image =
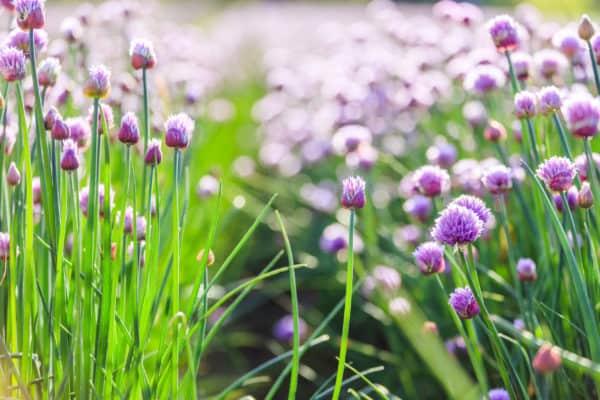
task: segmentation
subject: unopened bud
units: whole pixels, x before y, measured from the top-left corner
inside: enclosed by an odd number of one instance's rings
[[[594,27],[590,19],[587,15],[584,14],[581,19],[578,29],[578,33],[580,38],[586,41],[589,41],[592,37],[594,35],[595,31]]]
[[[211,248],[209,250],[207,258],[207,266],[211,266],[215,261],[215,256]],[[197,255],[196,259],[200,262],[204,258],[205,252],[204,248],[203,250],[202,248]]]
[[[577,202],[580,208],[588,209],[592,207],[594,203],[594,199],[593,194],[591,190],[589,182],[584,182],[582,185],[577,197]]]

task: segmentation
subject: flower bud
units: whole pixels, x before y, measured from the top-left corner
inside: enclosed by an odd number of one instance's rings
[[[51,107],[47,112],[44,118],[44,125],[46,130],[51,130],[57,118],[61,118],[61,116],[59,112],[55,107]]]
[[[584,209],[588,209],[592,207],[594,203],[594,199],[592,191],[588,182],[583,182],[580,190],[577,197],[577,202],[579,206]]]
[[[9,259],[10,253],[10,237],[8,233],[0,232],[0,260],[5,261]]]
[[[7,174],[7,181],[10,186],[17,186],[21,181],[21,175],[14,162],[11,162]]]
[[[89,69],[89,75],[83,89],[84,93],[87,97],[94,98],[98,99],[107,97],[109,93],[111,88],[110,81],[111,74],[107,67],[103,65],[99,65],[93,66]]]
[[[160,164],[162,160],[161,142],[157,139],[150,140],[146,154],[144,158],[145,164],[151,166]]]
[[[535,262],[528,258],[520,258],[517,264],[517,269],[519,280],[524,281],[533,281],[537,279],[536,266]]]
[[[343,187],[341,201],[343,207],[349,209],[359,209],[364,207],[365,203],[365,183],[362,178],[358,177],[350,177],[343,180]]]
[[[61,169],[67,171],[71,171],[75,170],[79,167],[80,163],[77,144],[71,139],[66,139],[63,144],[63,151],[61,159]]]
[[[125,144],[132,145],[138,143],[140,137],[137,117],[134,113],[128,112],[122,118],[118,136],[119,141]]]
[[[532,363],[533,368],[538,372],[543,373],[548,373],[552,372],[556,370],[561,366],[562,360],[560,354],[556,348],[549,344],[545,344],[540,347],[535,356]]]
[[[62,118],[58,117],[55,121],[52,127],[51,132],[52,138],[59,141],[67,139],[70,137],[70,129],[68,125]]]
[[[214,264],[215,260],[215,256],[211,248],[209,250],[207,258],[207,266],[210,266]],[[203,258],[205,253],[204,249],[201,249],[197,255],[196,260],[200,262],[201,262]]]
[[[506,130],[504,126],[499,122],[494,120],[490,120],[484,131],[484,135],[485,139],[491,142],[498,142],[503,141],[506,137]]]
[[[176,115],[169,117],[165,124],[165,128],[166,132],[165,137],[166,146],[182,150],[186,148],[189,144],[191,135],[194,127],[194,122],[186,113],[181,113]]]
[[[136,39],[131,42],[130,49],[131,64],[133,68],[137,70],[144,68],[149,69],[153,68],[156,64],[156,56],[153,47],[152,42],[146,40],[140,39]]]
[[[57,58],[51,57],[42,61],[38,69],[38,78],[39,84],[43,87],[50,87],[55,85],[58,77],[61,71],[61,66]]]
[[[17,0],[15,3],[15,7],[17,16],[16,20],[18,25],[22,30],[39,29],[43,28],[45,24],[45,17],[44,0]]]
[[[586,41],[589,41],[592,37],[594,35],[595,31],[594,27],[588,15],[584,14],[581,19],[580,22],[578,29],[578,34],[580,38]]]

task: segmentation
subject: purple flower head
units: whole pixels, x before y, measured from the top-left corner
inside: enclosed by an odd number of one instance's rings
[[[578,204],[577,202],[578,196],[578,191],[576,187],[572,186],[566,193],[569,209],[575,210]],[[556,192],[553,196],[554,203],[558,211],[562,213],[563,211],[563,203],[562,196]]]
[[[514,102],[514,113],[517,118],[522,119],[528,119],[534,117],[536,114],[536,106],[537,100],[535,94],[531,92],[527,91],[521,91],[515,95]]]
[[[79,148],[83,150],[87,148],[89,141],[91,137],[91,129],[89,124],[85,118],[79,117],[66,119],[66,122],[69,127],[71,138],[73,140],[77,143]]]
[[[289,343],[293,339],[294,333],[294,324],[292,315],[286,315],[276,322],[273,328],[273,336],[278,340],[285,343]],[[298,321],[298,335],[301,341],[305,338],[308,332],[308,327],[305,321],[301,317]]]
[[[7,183],[11,186],[17,186],[21,181],[21,175],[19,171],[14,162],[11,162],[8,170],[6,180],[7,178]]]
[[[124,213],[123,227],[124,233],[129,234],[133,233],[133,209],[131,206],[127,206]]]
[[[484,105],[479,101],[470,101],[465,103],[463,107],[463,116],[467,121],[473,128],[483,127],[487,122],[488,118],[487,111]]]
[[[118,137],[119,141],[128,145],[133,145],[138,143],[140,135],[139,133],[138,120],[134,112],[128,112],[121,118],[121,124],[119,130]]]
[[[438,166],[433,166],[427,165],[422,167],[421,167],[414,172],[413,177],[414,186],[418,192],[428,197],[435,197],[447,192],[450,188],[450,178],[446,170],[442,169]]]
[[[582,184],[578,194],[577,201],[578,206],[585,209],[588,209],[592,207],[594,203],[594,198],[589,182],[586,181]]]
[[[129,53],[131,58],[131,64],[133,68],[137,70],[144,68],[149,69],[153,68],[156,64],[156,55],[152,44],[149,40],[141,39],[133,39],[130,45]]]
[[[136,219],[136,240],[139,241],[144,241],[146,237],[146,232],[147,224],[146,217],[142,215],[138,215]]]
[[[420,272],[427,276],[436,273],[442,272],[445,270],[444,247],[434,242],[425,242],[417,247],[413,254]]]
[[[81,210],[82,214],[87,217],[88,215],[89,191],[89,187],[87,186],[82,188],[79,194],[79,203]],[[105,200],[106,202],[105,188],[103,184],[99,184],[98,189],[98,201],[97,206],[100,217],[104,217]],[[114,207],[114,190],[110,189],[108,204],[111,209]]]
[[[0,232],[0,260],[5,261],[9,259],[10,253],[10,237],[8,233]]]
[[[44,27],[45,23],[45,0],[15,0],[15,7],[17,16],[16,20],[19,27],[25,31],[32,29],[40,29]]]
[[[27,58],[29,58],[31,54],[30,52],[29,33],[18,29],[14,29],[16,30],[11,31],[9,35],[5,41],[5,45],[10,47],[14,47],[20,49],[24,53]],[[48,35],[46,31],[42,30],[34,30],[34,50],[37,57],[46,47],[48,43]]]
[[[148,144],[148,148],[145,156],[144,161],[146,165],[157,165],[161,163],[162,159],[161,141],[157,139],[151,139]]]
[[[365,203],[365,182],[361,177],[355,176],[353,177],[349,177],[343,180],[342,185],[342,189],[341,202],[343,207],[349,209],[360,209],[364,207]]]
[[[592,48],[594,54],[596,59],[595,61],[600,64],[600,34],[596,33],[591,39],[590,41]]]
[[[448,168],[452,166],[456,160],[458,155],[457,149],[453,144],[447,143],[442,143],[432,146],[427,149],[426,155],[430,163],[437,165],[443,168]]]
[[[538,350],[532,362],[532,365],[535,370],[540,373],[548,373],[552,372],[556,370],[561,366],[562,360],[561,356],[557,348],[551,345],[546,343],[541,346]]]
[[[494,120],[490,120],[484,131],[484,135],[485,139],[491,142],[498,142],[503,141],[506,137],[506,130],[504,126],[499,122]]]
[[[587,181],[587,157],[584,153],[574,158],[574,163],[576,167],[578,174],[582,181]],[[592,153],[592,158],[596,167],[596,168],[600,168],[600,154],[596,153]]]
[[[26,59],[24,53],[17,48],[4,46],[0,50],[0,72],[5,80],[9,82],[12,82],[24,79],[26,75]]]
[[[61,71],[61,66],[59,60],[53,57],[49,57],[41,62],[38,68],[38,78],[39,84],[43,87],[50,87],[55,85],[58,77]]]
[[[405,201],[403,205],[404,211],[414,217],[421,222],[424,222],[428,220],[432,212],[433,208],[432,201],[429,197],[421,195],[414,195]]]
[[[468,209],[475,213],[482,223],[484,228],[490,221],[492,217],[492,213],[483,201],[479,198],[474,196],[468,195],[461,195],[451,202],[450,205],[457,205]]]
[[[598,127],[600,120],[600,107],[597,101],[589,96],[579,95],[573,95],[567,99],[562,109],[565,120],[570,131],[576,138],[585,138],[595,136],[598,132]]]
[[[211,197],[218,193],[220,184],[217,178],[212,175],[203,175],[200,179],[197,185],[196,190],[196,194],[201,198],[206,198]]]
[[[550,115],[554,113],[560,109],[562,105],[562,100],[561,95],[559,89],[554,86],[548,86],[541,89],[538,95],[539,97],[539,101],[540,113],[543,115]]]
[[[513,321],[513,325],[517,330],[522,331],[526,329],[526,326],[523,319],[518,318]]]
[[[99,99],[107,97],[110,91],[111,87],[110,81],[111,73],[109,69],[103,65],[97,65],[89,68],[89,74],[83,90],[87,97]]]
[[[532,60],[531,56],[529,54],[521,52],[517,52],[512,55],[513,70],[518,80],[522,82],[527,81],[530,75]]]
[[[60,26],[60,30],[65,40],[70,43],[74,43],[78,42],[81,38],[83,34],[83,28],[79,19],[72,17],[66,17],[62,22]]]
[[[558,32],[553,36],[552,41],[553,45],[565,56],[569,59],[576,57],[580,51],[584,48],[584,44],[577,34],[568,30],[563,30]]]
[[[70,129],[67,123],[59,116],[55,120],[51,130],[51,134],[53,139],[58,140],[64,140],[70,138]]]
[[[194,127],[194,122],[186,113],[181,113],[169,117],[165,124],[165,142],[168,147],[170,147],[181,150],[185,149],[189,144]]]
[[[51,130],[57,118],[62,118],[59,112],[56,108],[57,107],[51,106],[53,107],[50,107],[46,114],[44,118],[44,125],[46,130]]]
[[[464,86],[465,90],[480,95],[484,95],[491,91],[504,86],[506,78],[503,72],[497,67],[490,65],[481,65],[476,67],[465,75]]]
[[[66,139],[63,143],[63,150],[61,158],[61,168],[66,171],[71,171],[75,170],[79,167],[80,163],[79,156],[79,150],[77,144],[71,139]]]
[[[538,177],[544,181],[550,190],[557,192],[567,191],[571,187],[576,174],[576,169],[573,163],[567,157],[558,157],[554,156],[547,160],[539,166],[536,172]]]
[[[33,198],[34,204],[40,204],[42,199],[41,186],[41,181],[39,176],[35,176],[37,177],[33,177],[32,182]]]
[[[498,51],[503,52],[512,51],[518,48],[520,40],[519,41],[518,27],[517,23],[513,19],[513,18],[507,15],[499,15],[489,21],[487,26],[492,39]]]
[[[524,281],[533,281],[537,279],[536,266],[535,262],[531,259],[527,258],[520,258],[517,263],[517,269],[519,280]]]
[[[482,182],[485,188],[492,194],[497,195],[505,193],[509,191],[512,187],[512,173],[511,169],[503,165],[496,165],[487,170],[484,174],[482,178]]]
[[[452,307],[461,319],[469,319],[474,317],[479,314],[480,310],[479,306],[470,288],[467,286],[463,288],[456,288],[450,296],[449,302]]]
[[[544,79],[551,80],[555,76],[562,73],[566,68],[568,64],[564,56],[558,51],[551,49],[543,49],[534,54],[534,62],[538,69],[539,73]]]
[[[463,246],[472,243],[480,237],[484,229],[482,221],[474,212],[469,209],[459,205],[453,204],[444,209],[436,220],[431,233],[432,237],[438,242],[454,246]]]
[[[510,396],[508,392],[504,389],[500,388],[493,388],[495,389],[491,389],[488,393],[488,399],[491,400],[510,400]]]

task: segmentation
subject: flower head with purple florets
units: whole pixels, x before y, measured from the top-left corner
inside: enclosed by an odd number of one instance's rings
[[[413,180],[415,189],[420,193],[428,197],[435,197],[450,190],[450,178],[446,170],[442,169],[438,166],[424,165],[426,166],[421,167],[415,171],[412,178]]]
[[[169,117],[165,124],[165,142],[168,147],[170,147],[181,150],[186,148],[189,144],[194,125],[194,121],[185,113],[181,113]]]
[[[450,296],[449,302],[452,307],[461,319],[469,319],[479,314],[480,310],[479,306],[470,288],[468,286],[463,288],[456,288]]]
[[[129,53],[131,58],[131,64],[134,69],[140,69],[144,68],[149,69],[153,68],[156,64],[156,55],[154,51],[153,45],[151,41],[143,39],[133,39],[130,45]]]
[[[43,28],[45,24],[45,0],[15,0],[15,8],[17,16],[16,20],[18,25],[22,30],[39,29]]]
[[[5,45],[17,48],[21,50],[25,55],[28,59],[30,56],[30,50],[29,33],[21,30],[16,29],[11,31],[9,35],[5,41]],[[48,43],[48,34],[43,30],[34,30],[34,49],[37,56],[45,49]]]
[[[468,195],[461,195],[451,202],[450,205],[456,205],[464,207],[474,212],[481,221],[484,227],[489,223],[492,217],[492,213],[483,201],[479,198],[474,196]]]
[[[543,88],[542,88],[538,94],[539,98],[539,107],[541,115],[550,115],[561,109],[562,101],[561,94],[558,88],[554,86],[548,86]]]
[[[512,17],[505,15],[499,15],[488,22],[488,29],[492,39],[499,52],[514,51],[519,45],[519,39],[518,26]]]
[[[355,176],[353,177],[349,177],[343,180],[342,186],[342,190],[341,201],[343,207],[349,209],[359,209],[364,207],[365,203],[365,182],[361,177]]]
[[[567,158],[554,156],[547,160],[539,166],[536,172],[537,176],[544,181],[550,190],[557,192],[567,191],[571,187],[576,174],[576,169],[573,163]]]
[[[83,90],[85,95],[88,97],[98,99],[107,97],[110,91],[111,87],[110,81],[111,73],[109,69],[103,65],[97,65],[89,68],[89,74]]]
[[[446,244],[452,246],[464,246],[472,243],[478,239],[483,232],[484,228],[482,220],[471,210],[465,207],[455,204],[453,204],[444,209],[436,220],[435,225],[432,230],[431,235],[437,242]]]
[[[509,394],[505,389],[501,388],[493,388],[495,389],[491,389],[488,393],[488,399],[491,400],[510,400],[510,398]]]
[[[514,113],[517,118],[522,119],[528,119],[533,117],[536,115],[537,107],[537,100],[535,94],[529,91],[521,91],[515,95],[514,102]]]
[[[132,112],[128,112],[122,117],[121,124],[119,130],[118,137],[119,141],[128,145],[133,145],[138,142],[140,137],[137,116]]]
[[[570,131],[576,138],[587,138],[597,135],[600,121],[600,106],[596,100],[589,96],[581,95],[573,95],[567,99],[562,109],[565,120]]]
[[[425,242],[418,246],[413,253],[414,258],[421,273],[427,276],[436,273],[442,272],[445,270],[444,247],[434,242]]]
[[[495,165],[497,166],[490,167],[484,174],[482,178],[482,182],[484,186],[491,194],[498,195],[508,192],[512,187],[512,173],[511,169],[503,165]]]
[[[9,82],[12,82],[24,79],[26,75],[26,61],[24,53],[19,49],[12,47],[2,47],[0,50],[0,72],[5,80]]]

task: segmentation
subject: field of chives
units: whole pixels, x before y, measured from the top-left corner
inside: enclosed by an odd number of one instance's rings
[[[367,4],[270,2],[231,5],[121,2],[66,5],[40,0],[1,0],[0,57],[0,397],[26,399],[491,399],[597,399],[600,395],[600,265],[600,146],[595,138],[600,128],[600,40],[593,15],[551,20],[527,3],[501,12],[454,0],[415,6],[375,0]]]

